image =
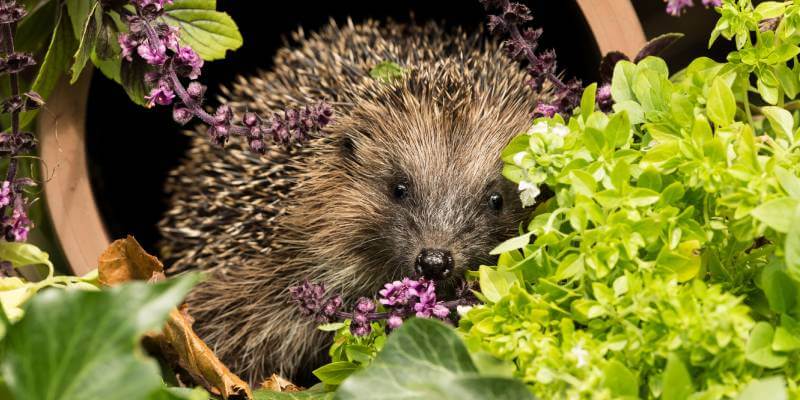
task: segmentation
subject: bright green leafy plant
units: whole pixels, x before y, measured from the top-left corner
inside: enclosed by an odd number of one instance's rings
[[[755,392],[764,398],[798,397],[800,341],[800,193],[797,102],[800,4],[792,2],[764,2],[754,7],[749,0],[726,0],[718,9],[722,16],[711,36],[735,40],[736,49],[724,64],[702,57],[671,77],[665,61],[651,56],[635,64],[624,60],[615,65],[611,87],[614,109],[609,115],[595,110],[595,86],[586,88],[579,111],[567,120],[559,116],[537,119],[529,131],[515,138],[503,152],[504,176],[520,185],[522,200],[530,204],[544,185],[556,195],[536,207],[524,235],[497,246],[498,265],[481,268],[477,274],[484,304],[469,310],[459,326],[471,351],[484,351],[515,364],[515,374],[542,398],[751,398]]]

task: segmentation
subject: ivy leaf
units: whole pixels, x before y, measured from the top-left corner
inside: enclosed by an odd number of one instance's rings
[[[89,11],[88,17],[86,18],[78,40],[79,42],[77,50],[74,55],[74,62],[71,70],[72,74],[70,83],[75,83],[83,70],[86,64],[90,59],[96,45],[98,38],[99,30],[102,25],[102,10],[99,1],[94,1]]]
[[[17,399],[104,400],[145,400],[163,387],[157,362],[143,356],[137,340],[146,332],[157,329],[162,325],[171,309],[178,304],[198,280],[198,275],[190,275],[155,284],[133,283],[102,291],[90,291],[51,289],[38,294],[27,304],[25,317],[10,328],[2,346],[4,356],[0,367],[8,387]]]
[[[460,338],[453,330],[442,323],[431,319],[413,318],[406,322],[388,338],[384,347],[369,367],[352,375],[339,386],[334,399],[395,400],[429,398],[447,400],[492,399],[534,399],[528,388],[521,381],[503,377],[485,377],[478,375],[478,371]]]
[[[746,359],[755,364],[767,368],[777,368],[782,366],[788,361],[788,356],[780,355],[773,351],[772,346],[774,335],[774,329],[768,322],[762,321],[757,323],[751,332],[749,340],[746,347]]]
[[[707,100],[707,112],[709,119],[719,126],[729,126],[733,121],[736,109],[736,105],[734,96],[730,88],[723,79],[718,77],[714,79]]]
[[[224,58],[227,50],[236,50],[242,45],[243,39],[235,22],[227,13],[216,11],[216,0],[176,0],[171,4],[165,4],[163,18],[168,24],[179,27],[181,32],[180,38],[181,44],[191,47],[204,60],[215,60]]]

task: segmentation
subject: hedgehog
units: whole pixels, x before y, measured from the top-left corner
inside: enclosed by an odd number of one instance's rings
[[[513,136],[529,128],[535,104],[545,94],[530,88],[524,70],[502,50],[502,46],[479,31],[471,32],[434,23],[354,22],[348,19],[343,25],[333,21],[309,36],[301,28],[292,35],[292,41],[276,53],[273,69],[242,78],[221,89],[220,100],[240,113],[248,111],[269,115],[276,110],[325,99],[334,109],[334,119],[325,132],[300,145],[269,145],[263,156],[249,151],[246,144],[229,143],[224,149],[213,145],[198,127],[184,162],[168,176],[169,209],[159,226],[163,237],[160,249],[171,275],[190,270],[205,270],[207,277],[186,299],[197,331],[229,368],[253,384],[273,373],[297,380],[325,361],[332,334],[317,330],[315,321],[301,315],[291,303],[288,288],[304,281],[321,282],[350,302],[361,296],[374,296],[384,283],[407,276],[426,276],[445,288],[463,278],[464,272],[493,261],[489,253],[496,244],[515,235],[525,214],[514,185],[503,178],[500,153]],[[389,82],[370,77],[371,68],[388,61],[398,64],[406,72]]]

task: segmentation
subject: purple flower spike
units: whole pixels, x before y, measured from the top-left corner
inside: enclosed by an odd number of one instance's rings
[[[162,43],[151,44],[148,38],[143,44],[138,46],[137,51],[140,57],[145,60],[148,64],[155,65],[162,65],[166,62],[167,58],[166,50],[166,46]]]
[[[172,104],[175,94],[172,89],[167,82],[163,81],[159,82],[158,86],[152,89],[149,95],[145,96],[145,98],[148,102],[148,107],[151,107],[156,104],[161,105],[168,105]]]
[[[0,187],[0,207],[4,207],[7,206],[11,203],[12,197],[11,183],[8,181],[4,181]]]
[[[403,321],[402,317],[398,315],[391,315],[387,320],[387,326],[391,329],[396,329],[400,327],[402,325]]]
[[[611,87],[610,83],[606,83],[601,86],[597,89],[596,102],[600,110],[604,112],[608,112],[612,111],[613,101],[611,91]]]
[[[138,47],[141,43],[135,39],[134,39],[133,35],[129,35],[124,33],[120,33],[118,37],[118,41],[121,48],[121,55],[124,59],[128,61],[132,61],[132,56],[134,52]]]
[[[323,284],[314,284],[306,281],[300,285],[288,288],[292,299],[298,306],[302,315],[310,316],[314,316],[318,322],[327,322],[333,319],[342,303],[340,296],[329,296]]]
[[[543,116],[546,117],[553,117],[558,111],[558,107],[553,105],[544,103],[539,103],[536,107],[534,111],[534,116],[537,117]]]
[[[188,77],[190,79],[196,79],[200,76],[202,67],[204,63],[197,53],[189,47],[180,47],[175,60],[175,66],[176,70],[180,75]]]

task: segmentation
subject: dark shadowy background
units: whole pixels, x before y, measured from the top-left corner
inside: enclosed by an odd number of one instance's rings
[[[178,127],[171,119],[171,108],[163,107],[147,111],[131,103],[121,88],[97,72],[92,81],[87,120],[89,162],[94,194],[112,237],[118,238],[131,233],[148,249],[153,250],[158,236],[155,225],[166,208],[166,197],[163,193],[163,185],[167,172],[179,163],[188,143]],[[288,2],[219,0],[219,8],[229,13],[238,24],[244,39],[244,45],[224,60],[208,63],[201,80],[209,86],[208,98],[213,101],[220,85],[259,69],[270,68],[273,54],[284,42],[289,33],[302,25],[307,32],[316,29],[332,18],[342,22],[349,16],[357,21],[367,18],[409,20],[413,14],[416,21],[437,20],[451,26],[460,25],[473,30],[485,22],[485,14],[477,0],[325,1],[298,1]],[[575,76],[587,82],[596,80],[600,55],[582,15],[573,0],[550,1],[526,0],[534,12],[534,24],[544,28],[542,47],[556,49],[560,66],[568,76]],[[707,37],[716,19],[714,12],[697,6],[679,19],[664,14],[664,3],[660,0],[633,0],[648,37],[671,31],[688,33],[687,37],[664,54],[673,69],[684,67],[690,59],[705,53]],[[712,53],[716,59],[724,57],[726,46],[715,46]]]

